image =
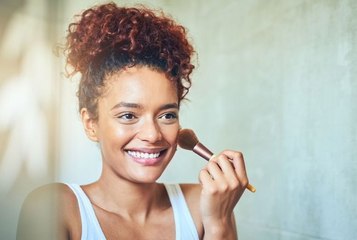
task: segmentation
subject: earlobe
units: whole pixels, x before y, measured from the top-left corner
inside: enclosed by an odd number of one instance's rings
[[[82,108],[80,112],[83,126],[85,131],[88,138],[93,141],[98,142],[97,131],[97,127],[96,120],[95,120],[92,118],[91,118],[90,114],[86,108]]]

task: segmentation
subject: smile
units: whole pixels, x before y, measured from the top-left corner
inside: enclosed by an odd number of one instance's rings
[[[150,153],[144,152],[134,151],[128,150],[127,153],[131,156],[135,158],[148,159],[154,159],[159,157],[161,152],[154,153]]]

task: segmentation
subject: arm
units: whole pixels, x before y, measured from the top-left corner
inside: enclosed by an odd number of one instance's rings
[[[204,169],[202,169],[199,176],[202,187],[200,199],[200,210],[202,222],[204,229],[204,240],[215,239],[237,239],[237,232],[235,223],[233,210],[243,193],[248,183],[243,156],[240,152],[226,150],[210,161]]]
[[[214,239],[237,240],[238,238],[235,220],[234,214],[233,213],[231,219],[227,221],[217,222],[211,225],[210,224],[206,224],[205,229],[203,240]]]
[[[36,189],[28,195],[23,204],[20,214],[17,229],[17,240],[59,239],[68,239],[68,232],[64,224],[62,224],[62,215],[59,207],[61,198],[59,196],[61,188],[60,184],[52,184]]]

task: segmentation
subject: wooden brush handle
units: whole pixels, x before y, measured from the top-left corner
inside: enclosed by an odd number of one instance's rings
[[[254,193],[255,191],[256,193],[256,188],[252,185],[248,183],[248,184],[246,188],[250,191]]]

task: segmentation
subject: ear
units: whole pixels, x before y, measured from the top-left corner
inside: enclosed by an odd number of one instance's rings
[[[98,142],[97,129],[97,121],[92,118],[91,118],[90,114],[86,108],[82,108],[80,112],[81,117],[83,126],[86,134],[89,139],[93,141]]]

